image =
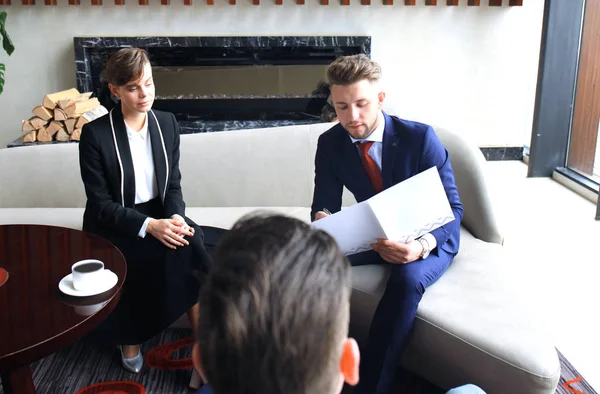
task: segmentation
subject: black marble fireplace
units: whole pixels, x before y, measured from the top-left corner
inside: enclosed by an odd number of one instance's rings
[[[371,40],[369,36],[311,36],[209,37],[75,37],[74,42],[78,91],[84,92],[92,91],[109,108],[115,102],[107,95],[101,80],[101,73],[108,57],[119,48],[133,46],[146,49],[152,62],[156,91],[155,109],[173,112],[180,124],[182,133],[191,133],[313,123],[322,121],[322,110],[327,100],[327,89],[323,90],[321,84],[325,79],[327,66],[338,56],[363,53],[370,56]]]

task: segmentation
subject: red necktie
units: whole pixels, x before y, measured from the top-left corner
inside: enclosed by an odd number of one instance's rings
[[[356,143],[360,150],[362,163],[371,182],[377,194],[383,190],[383,183],[381,174],[376,162],[373,159],[368,153],[369,150],[374,142],[375,141],[366,141],[362,143],[356,141]]]

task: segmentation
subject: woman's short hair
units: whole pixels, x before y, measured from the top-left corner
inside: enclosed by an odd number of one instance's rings
[[[139,80],[143,72],[145,66],[149,63],[149,59],[145,50],[138,48],[129,47],[127,48],[123,48],[111,55],[106,65],[103,76],[105,81],[115,86],[124,86],[130,82]]]

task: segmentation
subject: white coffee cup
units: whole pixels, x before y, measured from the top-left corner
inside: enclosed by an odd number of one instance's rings
[[[94,259],[88,259],[76,262],[72,267],[72,282],[74,290],[83,291],[89,291],[99,287],[102,285],[102,281],[104,277],[104,265],[102,261]]]

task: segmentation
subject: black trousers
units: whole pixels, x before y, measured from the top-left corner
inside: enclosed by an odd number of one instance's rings
[[[227,230],[211,227],[201,227],[185,217],[187,223],[194,227],[195,233],[193,237],[186,237],[190,245],[173,250],[168,248],[150,234],[146,234],[145,238],[110,237],[110,241],[124,254],[127,264],[127,276],[122,292],[121,300],[113,312],[93,333],[96,340],[109,344],[133,345],[141,343],[153,337],[171,324],[197,302],[200,287],[210,268],[212,261],[210,254],[218,242],[219,238]],[[162,204],[158,198],[136,206],[136,210],[152,217],[162,217]]]

